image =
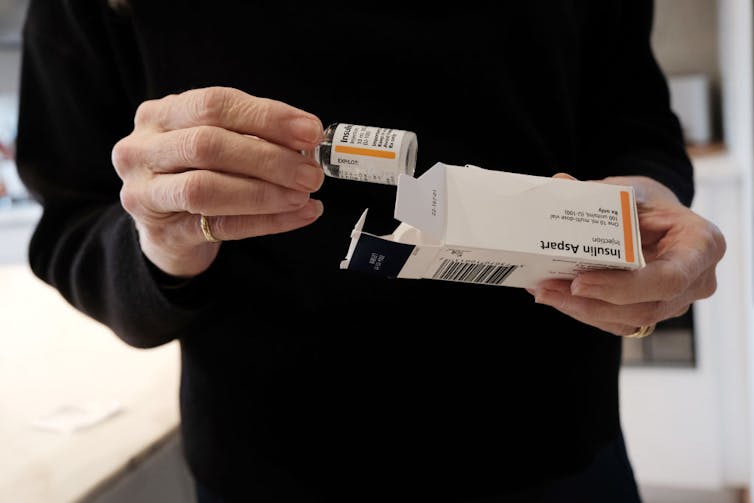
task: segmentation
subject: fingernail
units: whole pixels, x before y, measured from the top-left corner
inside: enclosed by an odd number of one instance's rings
[[[303,213],[304,218],[317,218],[323,214],[323,204],[320,200],[312,199],[308,205],[304,208]]]
[[[294,190],[290,190],[288,194],[289,200],[290,203],[295,206],[301,206],[306,203],[309,198],[309,194],[307,192],[303,192]]]
[[[578,284],[574,282],[571,286],[571,294],[577,296],[582,296],[586,293],[587,289],[579,283],[580,284]]]
[[[312,192],[317,190],[320,188],[324,178],[324,173],[322,169],[308,164],[298,166],[295,179],[298,184],[305,189]]]
[[[595,298],[599,297],[599,286],[595,285],[586,284],[582,282],[578,282],[574,280],[575,281],[571,284],[570,293],[573,295],[583,297],[590,297]]]
[[[535,303],[549,305],[553,306],[558,305],[562,302],[563,295],[558,292],[550,290],[542,289],[536,290],[535,299]]]
[[[321,124],[315,119],[304,117],[299,117],[294,119],[290,122],[289,126],[294,136],[301,140],[312,143],[317,143],[321,140],[323,132]]]

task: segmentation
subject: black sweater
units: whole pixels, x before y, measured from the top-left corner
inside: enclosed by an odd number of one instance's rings
[[[112,10],[104,0],[32,0],[25,27],[17,158],[21,177],[45,208],[28,250],[31,268],[78,309],[105,324],[127,344],[148,349],[178,339],[182,352],[181,412],[186,455],[196,477],[218,492],[266,495],[257,501],[363,501],[400,490],[423,500],[453,501],[540,483],[582,468],[598,448],[620,433],[618,380],[621,340],[537,304],[523,289],[423,280],[384,279],[339,269],[354,224],[365,207],[370,209],[370,232],[392,232],[395,187],[328,179],[316,196],[324,202],[324,215],[313,225],[288,233],[225,243],[209,271],[181,289],[166,288],[163,276],[141,255],[132,218],[119,205],[120,182],[110,160],[112,145],[132,130],[134,112],[141,101],[204,86],[231,85],[252,94],[281,100],[318,115],[325,125],[337,121],[413,130],[419,137],[417,176],[437,161],[548,176],[563,170],[583,180],[614,175],[646,174],[667,185],[688,205],[693,197],[692,174],[677,119],[670,110],[668,90],[649,45],[653,5],[647,0],[467,2],[427,7],[365,3],[363,8],[318,2],[172,1],[132,0],[129,8]]]

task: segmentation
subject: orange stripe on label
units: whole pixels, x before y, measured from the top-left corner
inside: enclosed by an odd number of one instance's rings
[[[389,151],[379,150],[360,147],[354,147],[343,145],[335,145],[335,151],[346,154],[351,154],[383,158],[394,159],[396,155],[395,152]]]
[[[622,221],[624,236],[625,257],[627,262],[635,262],[635,257],[633,241],[633,219],[631,218],[630,195],[628,191],[621,191],[620,194],[621,201]]]

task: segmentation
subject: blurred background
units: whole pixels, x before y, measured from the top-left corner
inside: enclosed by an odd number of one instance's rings
[[[661,324],[651,338],[625,341],[621,381],[621,406],[628,447],[646,503],[750,503],[752,439],[751,422],[754,392],[751,370],[754,366],[752,272],[752,173],[754,169],[752,83],[752,3],[745,0],[657,0],[652,44],[669,83],[673,108],[681,120],[695,168],[697,191],[693,209],[720,226],[728,241],[728,253],[719,266],[718,290],[712,298],[696,303],[687,315]],[[21,29],[27,0],[0,0],[0,446],[0,502],[38,503],[193,502],[191,480],[181,457],[177,400],[179,365],[177,347],[172,344],[150,350],[137,350],[124,345],[101,326],[71,310],[57,293],[33,278],[26,263],[26,247],[40,210],[20,182],[13,162],[17,116]]]
[[[17,260],[22,249],[19,245],[27,238],[30,223],[37,217],[38,210],[32,203],[25,188],[18,178],[13,161],[16,130],[18,77],[20,61],[19,45],[21,36],[20,29],[26,7],[27,0],[0,0],[0,223],[3,227],[0,251],[0,263]]]

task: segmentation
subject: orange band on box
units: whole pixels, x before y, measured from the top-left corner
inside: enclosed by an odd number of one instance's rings
[[[630,195],[628,191],[620,191],[622,219],[624,237],[625,256],[627,262],[635,262],[635,256],[633,234],[633,219],[631,218]]]

